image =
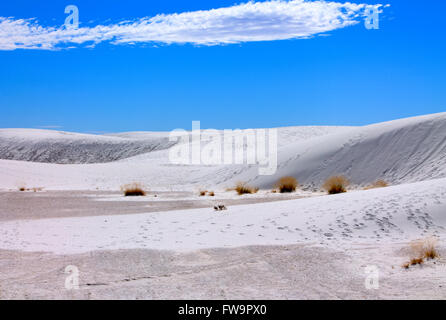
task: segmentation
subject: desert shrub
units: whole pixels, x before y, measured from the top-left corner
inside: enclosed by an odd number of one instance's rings
[[[283,193],[294,192],[298,186],[298,182],[294,177],[288,176],[286,177],[284,177],[280,178],[278,182],[276,183],[275,188],[281,193]]]
[[[347,188],[350,183],[349,183],[348,179],[343,176],[332,176],[325,181],[323,185],[323,189],[327,191],[330,194],[335,194],[347,192]]]
[[[433,238],[422,239],[424,240],[413,241],[410,245],[411,253],[414,257],[411,258],[409,262],[402,266],[406,269],[413,265],[420,265],[424,263],[424,259],[428,260],[438,258],[439,256],[437,249],[436,250],[437,239]]]
[[[386,181],[382,180],[378,180],[376,181],[370,185],[364,188],[364,190],[374,189],[379,188],[387,187],[388,185],[388,183]]]
[[[121,191],[123,191],[125,197],[126,196],[145,196],[146,194],[142,185],[138,183],[132,183],[130,184],[124,185],[121,187]]]
[[[430,259],[434,259],[438,257],[439,255],[436,248],[437,243],[437,239],[433,238],[427,238],[422,240],[416,241],[411,243],[411,247],[412,251],[417,257],[421,258]]]
[[[259,189],[248,185],[244,182],[238,182],[235,187],[235,191],[240,195],[245,194],[251,194],[256,193]]]

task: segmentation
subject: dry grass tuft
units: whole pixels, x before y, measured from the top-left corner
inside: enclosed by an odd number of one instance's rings
[[[235,187],[235,191],[240,195],[245,194],[252,194],[257,193],[259,189],[248,185],[244,182],[238,182]]]
[[[286,176],[279,179],[280,180],[276,183],[275,188],[281,193],[287,193],[294,192],[298,186],[298,182],[295,178],[290,176]]]
[[[140,183],[133,183],[129,184],[121,186],[121,190],[124,194],[124,196],[145,196],[146,194],[143,187]]]
[[[440,257],[436,248],[437,242],[438,242],[436,238],[431,237],[426,239],[412,242],[411,245],[412,252],[417,256],[421,258],[430,259],[434,259],[438,257]]]
[[[364,190],[368,190],[372,189],[388,187],[389,185],[386,181],[382,180],[378,180],[376,181],[370,185],[364,188]]]
[[[402,266],[407,269],[413,265],[419,265],[423,264],[425,259],[428,260],[434,259],[440,257],[436,248],[437,242],[436,238],[431,237],[423,240],[413,241],[410,245],[411,252],[414,257],[407,263]]]
[[[348,179],[343,176],[332,176],[325,181],[323,185],[323,189],[325,189],[328,193],[329,194],[337,194],[347,192],[347,188],[350,183]]]

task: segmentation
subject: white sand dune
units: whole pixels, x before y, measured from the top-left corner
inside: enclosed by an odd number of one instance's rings
[[[272,176],[258,176],[257,167],[242,165],[220,166],[183,166],[170,164],[168,160],[169,146],[166,133],[138,132],[99,136],[19,129],[3,129],[0,133],[0,189],[15,189],[19,186],[40,187],[50,190],[117,190],[121,184],[138,181],[153,190],[186,190],[207,187],[220,191],[213,201],[223,203],[236,195],[222,190],[241,179],[268,190],[280,176],[293,175],[308,189],[301,193],[309,198],[230,206],[224,211],[213,211],[211,200],[209,208],[146,213],[22,220],[8,220],[0,223],[0,256],[5,257],[0,279],[0,285],[7,288],[6,297],[24,297],[29,291],[32,297],[57,297],[65,292],[63,283],[55,280],[67,264],[80,264],[83,277],[79,298],[91,298],[92,293],[99,298],[205,297],[254,299],[259,298],[445,298],[446,294],[442,284],[446,279],[444,268],[446,217],[446,112],[360,127],[292,127],[279,129],[278,172]],[[365,185],[379,179],[385,179],[394,186],[364,191],[355,186],[345,194],[329,196],[314,192],[324,179],[335,174],[344,174],[356,185]],[[410,258],[409,241],[432,236],[438,239],[439,259],[405,270],[399,266]],[[364,286],[364,269],[368,266],[379,267],[381,286],[379,290],[366,290]],[[95,200],[120,201],[116,196],[94,195]],[[54,271],[39,273],[43,265],[49,265]],[[30,277],[26,284],[18,281],[24,273]],[[157,288],[151,292],[140,292],[143,287]],[[29,257],[33,263],[24,262],[16,257]],[[295,283],[306,289],[298,293]],[[266,195],[267,190],[262,190],[257,196]],[[126,259],[130,256],[134,257],[132,264]],[[46,292],[42,291],[42,283],[46,284]]]
[[[64,164],[85,163],[99,163],[115,161],[156,150],[160,150],[168,148],[174,144],[169,141],[167,133],[145,133],[144,139],[137,139],[132,137],[132,135],[127,136],[113,135],[102,135],[84,134],[50,130],[28,129],[0,129],[0,158],[2,159]]]
[[[99,163],[110,162],[135,156],[141,154],[146,154],[153,151],[169,149],[175,142],[169,142],[169,132],[135,132],[111,133],[102,135],[94,134],[86,134],[51,130],[33,129],[0,129],[0,159],[50,163],[68,164]],[[279,128],[279,147],[293,142],[337,132],[348,131],[351,127],[322,126],[318,127],[289,127]]]
[[[166,133],[141,132],[104,136],[69,134],[57,132],[5,129],[0,132],[0,157],[5,158],[25,158],[30,161],[0,160],[0,189],[15,189],[19,186],[42,187],[49,189],[117,190],[122,184],[137,181],[152,189],[165,190],[180,190],[201,188],[225,188],[232,185],[237,181],[247,181],[262,188],[270,188],[280,176],[290,175],[295,176],[303,186],[318,188],[324,179],[335,174],[345,174],[354,184],[364,185],[380,179],[396,184],[446,177],[446,113],[435,114],[393,121],[361,127],[292,127],[279,129],[278,171],[273,176],[259,176],[257,166],[238,165],[222,166],[183,166],[170,164],[168,159],[169,143]],[[79,158],[86,162],[107,162],[88,164],[59,164],[29,162],[36,158],[42,161],[48,158],[69,162]],[[111,159],[122,159],[118,161],[109,162]],[[152,151],[145,150],[143,144]],[[89,152],[91,146],[95,151]]]
[[[23,129],[0,129],[0,167],[0,189],[16,189],[20,186],[42,187],[46,189],[85,190],[117,190],[123,184],[138,181],[153,189],[164,190],[183,190],[207,185],[211,187],[223,183],[234,175],[248,169],[245,165],[229,166],[177,166],[169,163],[168,149],[177,142],[170,142],[166,132],[135,132],[112,134],[106,136],[78,134],[45,130]],[[278,129],[278,144],[282,147],[294,142],[320,136],[325,136],[333,133],[350,131],[353,127],[287,127]]]
[[[394,184],[420,181],[446,177],[446,113],[436,114],[392,121],[357,128],[350,131],[321,137],[310,140],[289,145],[281,149],[279,153],[279,168],[274,176],[258,176],[253,168],[235,178],[251,182],[259,187],[268,188],[274,184],[279,177],[290,175],[298,178],[301,183],[318,187],[327,177],[337,174],[342,174],[348,177],[354,184],[365,185],[377,180],[382,179]]]

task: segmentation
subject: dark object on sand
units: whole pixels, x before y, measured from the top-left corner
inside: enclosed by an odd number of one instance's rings
[[[214,208],[215,211],[219,211],[226,210],[228,209],[224,206],[226,205],[215,205]]]

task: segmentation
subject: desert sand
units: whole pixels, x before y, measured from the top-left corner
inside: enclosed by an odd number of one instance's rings
[[[172,145],[165,133],[141,132],[100,136],[27,129],[0,129],[0,200],[0,298],[133,299],[185,298],[262,299],[446,299],[445,236],[446,212],[446,112],[360,127],[292,127],[279,129],[278,171],[273,176],[259,176],[256,168],[247,165],[191,166],[173,165],[168,162],[168,152]],[[420,239],[433,239],[440,257],[406,269],[401,266],[416,254],[411,244]],[[326,195],[320,188],[325,178],[337,174],[346,175],[352,183],[346,194]],[[287,195],[270,193],[278,177],[294,175],[301,183],[297,192]],[[150,192],[144,197],[125,198],[118,192],[120,185],[138,181]],[[261,188],[257,194],[240,196],[228,189],[237,181],[244,181]],[[70,264],[79,270],[79,290],[65,289],[66,269]],[[379,284],[376,288],[367,288],[370,267],[376,271]],[[367,190],[363,188],[379,179],[387,181],[390,187]],[[199,197],[198,190],[215,190],[215,197]],[[224,204],[228,210],[214,211],[214,204]],[[22,187],[32,191],[19,192]]]

